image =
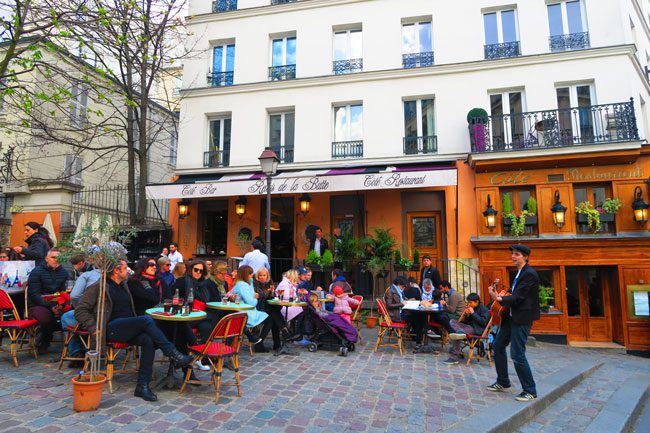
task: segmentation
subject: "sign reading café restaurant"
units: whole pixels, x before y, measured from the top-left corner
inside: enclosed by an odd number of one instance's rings
[[[561,170],[557,170],[557,175],[562,175],[564,181],[573,182],[596,182],[631,179],[640,179],[644,177],[644,171],[641,166],[623,167],[598,167],[572,168]],[[502,171],[494,173],[484,174],[479,174],[479,177],[489,176],[489,184],[494,185],[517,185],[545,183],[550,173],[549,170],[540,171],[530,170],[519,170],[517,171]]]
[[[271,194],[286,194],[346,191],[358,191],[384,189],[394,189],[417,188],[441,186],[452,186],[457,184],[457,173],[455,168],[418,171],[389,171],[374,173],[364,173],[325,175],[326,171],[306,171],[294,173],[282,173],[272,178]],[[146,189],[148,198],[153,199],[188,198],[219,197],[245,195],[265,195],[267,191],[267,183],[265,177],[252,179],[235,176],[225,176],[220,179],[212,182],[185,184],[148,185]]]

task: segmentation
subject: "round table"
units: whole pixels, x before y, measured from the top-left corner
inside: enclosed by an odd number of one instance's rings
[[[164,307],[155,307],[146,310],[146,314],[157,320],[164,321],[168,321],[173,323],[173,334],[171,343],[172,342],[175,346],[177,333],[177,323],[182,322],[198,321],[207,317],[206,313],[202,311],[193,311],[186,315],[177,314],[173,315],[164,313]],[[177,379],[174,374],[174,365],[172,360],[170,358],[170,361],[167,375],[163,378],[161,380],[157,385],[163,385],[164,388],[169,389],[174,389],[178,387]]]
[[[308,303],[301,301],[296,301],[292,302],[279,299],[271,299],[266,301],[268,305],[279,306],[280,308],[285,307],[284,322],[285,320],[285,327],[288,327],[288,309],[293,306],[300,307],[306,307]],[[281,354],[294,355],[295,353],[291,352],[288,347],[286,341],[283,336],[283,343],[280,349],[276,352],[276,356]]]
[[[207,308],[226,311],[240,311],[253,310],[255,307],[251,305],[243,303],[237,304],[233,302],[229,302],[224,305],[220,300],[215,302],[207,302],[206,304]]]
[[[429,323],[430,323],[432,314],[439,313],[443,311],[443,307],[440,303],[436,303],[431,307],[422,307],[421,305],[416,308],[404,308],[401,310],[417,314],[426,314],[427,316],[426,323],[424,328],[425,336],[426,341],[426,334],[430,329]],[[438,353],[433,349],[433,345],[426,344],[425,346],[431,349],[434,354]]]

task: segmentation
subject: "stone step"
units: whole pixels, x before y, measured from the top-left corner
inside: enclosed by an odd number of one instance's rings
[[[577,362],[566,368],[546,377],[543,382],[537,384],[538,398],[533,401],[524,403],[514,400],[514,393],[512,401],[505,402],[496,407],[491,407],[446,429],[445,432],[451,433],[478,432],[503,433],[510,433],[515,431],[521,426],[541,413],[558,399],[575,387],[601,367],[602,363],[586,361]]]
[[[646,396],[645,402],[643,406],[640,410],[639,415],[634,424],[631,430],[632,433],[646,433],[650,424],[650,399]]]
[[[649,386],[647,375],[636,375],[623,382],[617,391],[612,395],[603,408],[596,417],[585,430],[584,433],[626,433],[630,431],[636,419],[640,413],[644,403],[647,399]],[[646,423],[646,432],[649,426]]]

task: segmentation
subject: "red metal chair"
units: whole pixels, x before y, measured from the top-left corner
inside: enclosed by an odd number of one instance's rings
[[[354,310],[351,319],[352,323],[357,330],[358,334],[358,342],[360,345],[362,336],[361,331],[361,309],[363,301],[363,296],[359,295],[355,295],[351,297],[359,302],[359,303]]]
[[[401,357],[403,355],[403,333],[408,332],[408,328],[405,323],[397,322],[392,322],[386,306],[384,300],[380,299],[377,299],[377,303],[378,311],[381,317],[378,335],[374,350],[376,353],[380,346],[395,347],[399,349]],[[396,343],[391,343],[390,340],[393,335],[396,337]],[[381,343],[385,337],[388,342]]]
[[[73,338],[78,337],[85,351],[89,350],[91,338],[89,332],[80,328],[79,324],[72,327],[70,325],[63,330],[64,336],[60,360],[57,368],[60,370],[64,361],[85,361],[85,357],[80,357],[68,356],[68,345]]]
[[[449,339],[448,334],[448,330],[441,324],[436,322],[430,321],[428,323],[429,328],[432,329],[434,328],[440,331],[441,335],[440,342],[441,346],[441,350],[445,351],[444,350],[445,346],[448,342]]]
[[[32,319],[21,320],[17,310],[9,295],[4,290],[0,290],[0,340],[3,333],[6,332],[11,342],[10,347],[10,352],[14,365],[18,368],[17,353],[23,351],[31,351],[35,359],[38,358],[35,341],[35,336],[39,321]],[[28,347],[23,349],[24,342],[27,342]],[[0,352],[4,350],[0,346]]]
[[[232,363],[235,374],[235,383],[223,383],[223,385],[237,386],[237,395],[241,397],[241,386],[239,370],[239,354],[247,320],[247,314],[244,312],[228,314],[220,320],[213,330],[206,343],[188,347],[190,354],[195,356],[193,362],[208,360],[211,370],[211,377],[209,381],[203,380],[189,380],[192,370],[188,369],[181,388],[179,394],[183,393],[188,383],[193,384],[203,384],[207,385],[211,384],[215,387],[216,395],[216,402],[219,402],[223,363],[226,358],[230,358]]]
[[[139,371],[139,347],[131,345],[125,342],[107,342],[106,361],[106,375],[109,388],[109,393],[113,394],[113,387],[112,380],[115,372],[114,363],[115,365],[115,360],[121,351],[124,350],[125,354],[124,360],[121,367],[117,372],[124,373]],[[128,364],[132,357],[135,364],[135,369],[127,369]]]

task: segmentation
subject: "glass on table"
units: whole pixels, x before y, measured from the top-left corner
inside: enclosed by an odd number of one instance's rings
[[[235,304],[239,305],[241,301],[241,295],[239,294],[238,293],[235,297]]]
[[[169,313],[172,308],[173,303],[171,299],[165,299],[163,302],[163,308],[165,313]]]
[[[280,300],[282,300],[284,293],[284,289],[278,289],[278,298],[279,296]]]

